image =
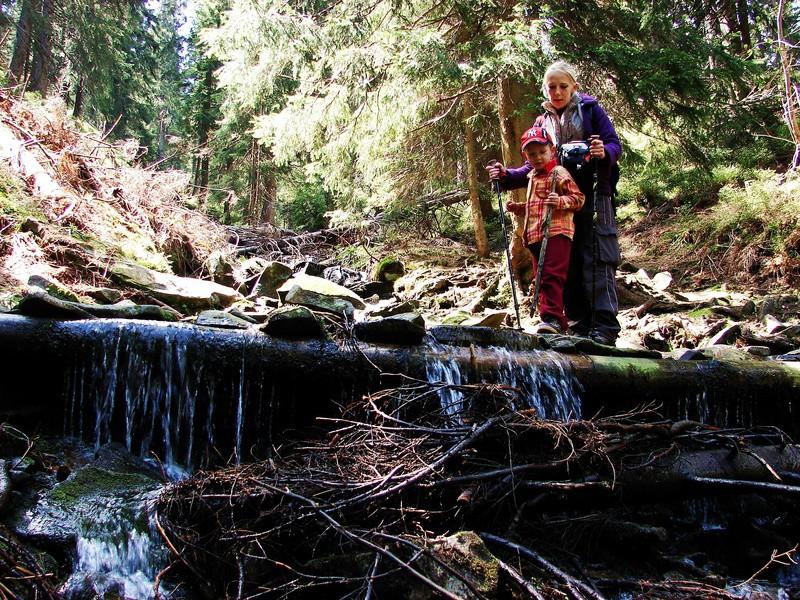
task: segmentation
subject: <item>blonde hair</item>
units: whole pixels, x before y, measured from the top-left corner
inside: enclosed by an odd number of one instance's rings
[[[577,85],[579,76],[576,68],[569,63],[563,60],[558,60],[549,65],[549,66],[546,70],[542,79],[542,90],[546,99],[548,96],[547,80],[550,75],[557,74],[563,74],[567,76]]]

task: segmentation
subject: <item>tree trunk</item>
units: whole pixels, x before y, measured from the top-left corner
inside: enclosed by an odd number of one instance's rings
[[[800,87],[792,81],[792,58],[789,53],[790,41],[784,38],[783,27],[783,19],[785,7],[785,0],[779,0],[777,19],[777,30],[779,53],[781,61],[783,80],[782,96],[784,111],[784,117],[795,145],[794,155],[790,166],[794,169],[800,167]]]
[[[523,132],[529,127],[533,120],[533,115],[520,109],[525,105],[523,100],[526,90],[518,81],[506,78],[499,80],[498,91],[498,108],[501,132],[502,162],[508,167],[519,159],[518,142]],[[532,256],[523,241],[524,218],[511,215],[514,225],[511,243],[512,270],[523,293],[527,290],[532,280]],[[507,192],[514,202],[524,202],[526,198],[526,192],[524,188]]]
[[[194,179],[194,193],[198,198],[198,208],[203,209],[207,198],[209,178],[209,146],[208,148],[209,134],[208,129],[201,127],[199,133],[198,148],[195,160],[196,167]]]
[[[37,0],[23,0],[21,6],[12,58],[9,69],[12,83],[21,83],[25,78],[30,52],[33,21],[33,12],[38,8],[38,4]]]
[[[470,121],[474,115],[473,101],[469,94],[464,100],[463,110],[466,154],[467,158],[468,181],[472,218],[478,256],[484,258],[489,256],[489,246],[480,204],[477,168],[476,146],[474,132]]]
[[[254,137],[251,141],[250,158],[251,158],[249,176],[249,195],[246,221],[252,224],[258,224],[260,217],[260,180],[261,176],[260,167],[260,160],[261,148],[257,141]]]
[[[274,172],[270,167],[262,176],[263,186],[260,224],[274,224],[277,195],[277,184]],[[271,167],[272,155],[267,151],[266,163]]]
[[[217,86],[212,68],[206,68],[203,77],[205,93],[203,94],[200,109],[200,116],[197,126],[197,153],[194,192],[198,197],[198,207],[202,208],[205,204],[208,192],[209,176],[210,148],[209,149],[210,132],[213,125],[208,116],[212,113],[212,106],[213,100],[211,92]]]
[[[209,177],[209,156],[206,148],[205,147],[199,159],[200,164],[199,173],[199,190],[198,209],[203,209],[206,203],[209,190],[208,191]]]
[[[227,225],[231,225],[231,208],[233,201],[234,195],[234,191],[229,191],[223,203],[223,224]]]
[[[156,159],[158,162],[164,158],[166,150],[166,142],[168,110],[162,108],[159,112],[157,148]]]
[[[729,33],[734,34],[739,33],[739,24],[737,14],[737,8],[738,0],[724,0],[721,4],[721,16],[724,22],[725,26]],[[732,54],[741,55],[742,51],[741,37],[738,35],[730,35],[730,47]]]
[[[36,43],[34,49],[31,71],[31,89],[40,92],[42,97],[46,97],[49,80],[49,73],[52,60],[51,46],[52,42],[52,26],[53,0],[41,0],[41,11],[37,18],[36,29]]]
[[[73,109],[73,117],[78,118],[81,116],[83,109],[84,92],[85,78],[81,75],[76,85],[75,94],[75,99]]]
[[[748,51],[752,46],[750,23],[750,15],[747,0],[737,0],[736,15],[737,13],[737,27],[740,37],[742,48]]]

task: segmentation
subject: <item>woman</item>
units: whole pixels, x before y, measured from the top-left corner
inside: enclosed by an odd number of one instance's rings
[[[549,65],[543,77],[543,91],[547,99],[542,105],[545,112],[536,119],[534,126],[544,127],[557,142],[561,150],[567,143],[578,140],[589,140],[588,152],[582,161],[562,161],[573,176],[586,200],[583,208],[575,214],[575,231],[568,275],[564,293],[565,308],[572,334],[586,336],[601,344],[614,345],[621,328],[617,319],[618,307],[615,278],[620,255],[612,196],[617,162],[621,154],[621,142],[606,112],[595,98],[579,92],[578,74],[574,67],[562,60]],[[504,189],[515,189],[526,185],[531,166],[527,161],[523,167],[509,170],[497,163],[487,167],[491,178],[499,179]]]

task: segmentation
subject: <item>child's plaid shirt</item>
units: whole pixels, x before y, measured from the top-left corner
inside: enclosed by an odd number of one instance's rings
[[[531,171],[528,175],[529,180],[527,194],[527,203],[512,203],[507,207],[516,214],[525,214],[525,243],[529,245],[540,242],[543,237],[543,225],[545,209],[543,202],[550,194],[555,176],[555,190],[559,195],[558,204],[553,207],[548,234],[548,238],[558,235],[564,235],[572,240],[574,233],[573,213],[577,211],[583,206],[585,198],[567,170],[553,161],[541,172]]]

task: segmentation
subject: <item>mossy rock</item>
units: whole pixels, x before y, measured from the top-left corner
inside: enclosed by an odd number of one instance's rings
[[[137,493],[153,486],[156,482],[149,476],[139,473],[131,473],[112,471],[92,466],[88,466],[77,471],[69,478],[55,486],[48,494],[48,500],[64,508],[69,508],[83,502],[87,497],[104,496],[129,491]]]
[[[76,303],[81,303],[81,298],[56,280],[39,275],[32,275],[28,280],[28,285],[37,287],[44,290],[47,294],[60,300]]]
[[[378,262],[373,269],[372,274],[372,279],[375,281],[382,281],[393,282],[395,281],[405,274],[405,268],[403,263],[398,259],[394,257],[386,257]]]
[[[464,311],[456,311],[445,316],[442,320],[442,325],[459,325],[463,323],[472,317],[472,315]]]

